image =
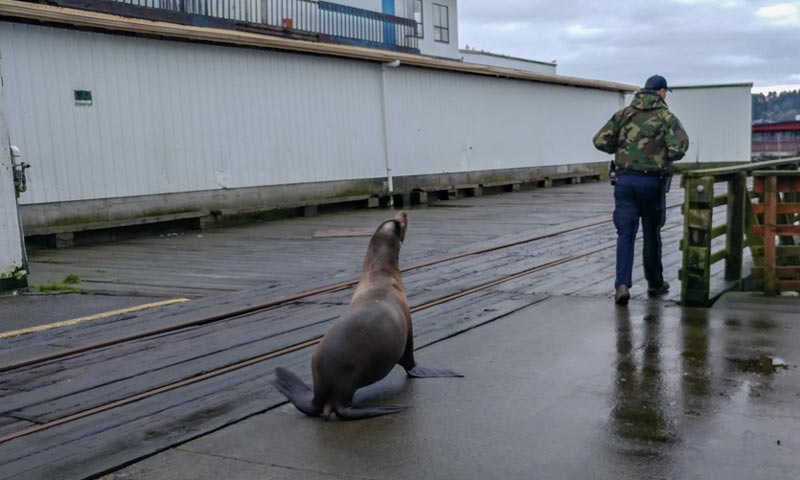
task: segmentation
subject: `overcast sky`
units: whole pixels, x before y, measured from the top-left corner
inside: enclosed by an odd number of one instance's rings
[[[755,88],[788,85],[800,88],[800,0],[630,0],[626,1],[594,0],[458,0],[459,44],[470,48],[542,61],[557,61],[557,74],[640,85],[650,74],[659,73],[675,86],[688,85],[753,82]]]

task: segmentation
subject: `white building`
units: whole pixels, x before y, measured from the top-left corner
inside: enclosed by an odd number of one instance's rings
[[[703,85],[671,87],[674,91],[668,94],[667,101],[671,111],[677,115],[690,135],[690,145],[682,164],[695,163],[716,163],[749,162],[751,158],[752,113],[752,101],[751,97],[752,83],[740,83],[738,84]]]

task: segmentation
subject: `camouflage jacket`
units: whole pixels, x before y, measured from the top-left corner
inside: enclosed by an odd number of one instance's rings
[[[615,161],[617,168],[641,171],[671,171],[672,162],[679,160],[685,155],[689,142],[688,137],[679,120],[668,109],[666,102],[653,91],[638,91],[629,106],[615,113],[593,138],[594,146],[603,152],[615,154]]]

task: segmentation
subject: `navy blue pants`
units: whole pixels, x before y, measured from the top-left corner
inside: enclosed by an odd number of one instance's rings
[[[662,246],[660,231],[666,221],[665,194],[661,185],[661,177],[620,174],[617,179],[614,192],[615,206],[613,217],[617,231],[616,270],[615,288],[622,285],[631,288],[635,241],[641,219],[644,240],[643,251],[643,263],[645,276],[649,288],[654,288],[663,284],[663,269],[661,260]]]

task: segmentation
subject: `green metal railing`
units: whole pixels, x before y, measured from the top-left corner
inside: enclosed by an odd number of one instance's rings
[[[681,269],[679,275],[681,282],[681,302],[686,305],[708,305],[714,297],[728,290],[741,289],[745,276],[743,271],[744,249],[748,247],[761,247],[763,240],[752,234],[752,227],[757,221],[752,205],[752,182],[747,180],[758,170],[786,170],[797,171],[800,167],[800,156],[787,159],[755,163],[732,167],[688,171],[683,173],[681,182],[685,195],[683,208],[684,220],[684,232],[681,248],[683,253]],[[712,266],[724,261],[724,275],[712,287]],[[715,208],[725,206],[724,221],[715,221]]]

